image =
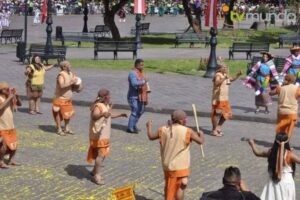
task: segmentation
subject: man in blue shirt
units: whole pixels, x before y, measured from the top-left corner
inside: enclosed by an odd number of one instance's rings
[[[132,133],[138,133],[138,129],[136,125],[139,119],[143,113],[145,108],[145,104],[146,106],[148,102],[147,89],[147,80],[144,75],[143,71],[144,65],[144,61],[141,59],[136,59],[134,69],[130,72],[128,77],[129,87],[128,94],[127,96],[128,102],[131,108],[131,116],[130,114],[127,130],[127,132]]]

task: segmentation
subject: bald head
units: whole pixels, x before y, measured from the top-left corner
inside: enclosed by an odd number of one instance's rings
[[[98,92],[98,96],[100,97],[104,97],[108,95],[109,95],[110,92],[108,92],[110,91],[104,88],[100,89]]]
[[[71,67],[71,65],[69,61],[63,61],[60,63],[60,67],[62,70],[69,71],[70,71]]]
[[[98,91],[98,95],[97,100],[98,98],[101,102],[105,103],[108,103],[110,99],[110,91],[104,88],[103,88]]]
[[[178,123],[184,125],[185,125],[186,121],[186,117],[187,117],[186,113],[182,110],[175,110],[171,116],[172,122],[174,123]]]

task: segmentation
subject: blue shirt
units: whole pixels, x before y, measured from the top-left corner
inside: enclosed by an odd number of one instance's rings
[[[145,84],[145,80],[138,80],[137,74],[133,69],[129,74],[128,76],[129,88],[127,97],[130,98],[138,98],[138,94],[139,94],[138,90],[139,86],[141,86]]]

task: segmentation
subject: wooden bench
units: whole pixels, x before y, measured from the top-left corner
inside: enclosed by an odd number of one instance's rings
[[[18,41],[22,41],[22,39],[23,29],[12,29],[12,37],[15,41],[16,44]]]
[[[280,35],[279,38],[279,48],[283,47],[284,44],[289,44],[295,46],[300,44],[300,35]]]
[[[126,41],[96,41],[94,45],[94,59],[98,59],[98,52],[113,52],[114,57],[114,61],[118,56],[118,52],[133,52],[133,58],[134,60],[137,56],[137,47],[136,42]]]
[[[96,38],[95,39],[95,34],[93,33],[74,32],[73,32],[63,32],[61,38],[57,38],[62,42],[62,46],[64,46],[66,40],[67,41],[77,42],[78,47],[82,46],[81,45],[81,42],[95,42]]]
[[[274,63],[276,67],[278,73],[280,73],[283,69],[286,62],[286,58],[282,57],[274,57]],[[261,61],[262,57],[260,56],[254,56],[253,58],[252,56],[251,62],[247,64],[247,74],[249,74],[252,67],[259,61]]]
[[[26,58],[29,64],[30,62],[30,58],[35,55],[39,56],[41,59],[41,60],[46,62],[47,63],[48,63],[48,59],[57,59],[58,64],[59,63],[64,60],[66,59],[66,47],[64,46],[53,46],[53,47],[51,52],[46,52],[46,47],[45,45],[37,44],[31,44],[29,49],[25,56],[25,60]]]
[[[194,46],[194,43],[204,43],[206,48],[209,44],[209,38],[206,34],[200,33],[184,33],[182,34],[176,34],[175,37],[175,49],[181,43],[190,43],[190,48]]]
[[[150,23],[141,23],[140,28],[140,34],[144,34],[143,35],[151,33],[149,31],[150,27]],[[136,34],[136,27],[132,27],[134,28],[131,28],[131,34],[134,35]]]
[[[264,51],[269,51],[270,44],[268,43],[240,43],[236,42],[238,43],[233,43],[232,47],[229,48],[229,59],[234,58],[234,53],[237,52],[245,52],[247,57],[247,59],[252,56],[252,53]]]
[[[8,41],[11,43],[13,43],[13,39],[14,39],[14,43],[15,43],[22,40],[23,29],[5,29],[1,31],[0,40],[1,45],[3,40],[5,41],[5,43],[6,45]]]
[[[93,32],[95,36],[95,37],[100,38],[98,37],[103,37],[110,36],[111,31],[110,30],[109,26],[103,25],[96,25],[94,30]]]

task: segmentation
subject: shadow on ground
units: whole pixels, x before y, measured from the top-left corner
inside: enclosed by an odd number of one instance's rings
[[[18,107],[18,112],[24,113],[28,113],[29,111],[29,109],[24,107],[20,107],[19,109]]]
[[[79,179],[85,179],[90,180],[91,178],[90,171],[86,168],[90,166],[86,165],[75,165],[69,164],[64,170],[66,171],[69,176],[73,176]]]
[[[244,113],[248,113],[253,112],[254,114],[255,110],[256,109],[247,107],[239,106],[231,106],[232,109],[236,109],[244,111]]]
[[[145,197],[139,195],[135,195],[135,199],[138,200],[152,200],[154,199],[149,199]]]
[[[127,126],[126,125],[118,124],[112,124],[112,129],[114,129],[126,132],[127,128]]]
[[[56,133],[57,131],[57,130],[56,126],[52,125],[39,125],[38,128],[43,131],[45,132]]]

